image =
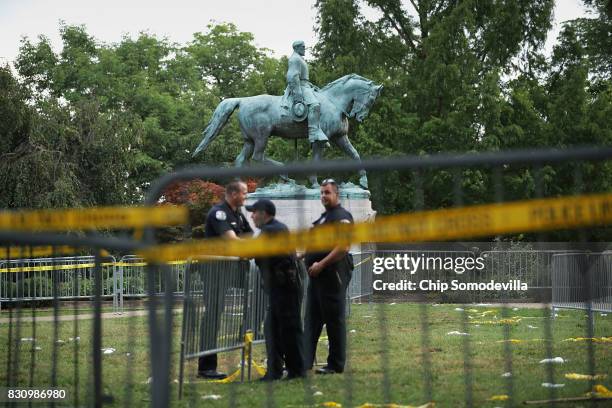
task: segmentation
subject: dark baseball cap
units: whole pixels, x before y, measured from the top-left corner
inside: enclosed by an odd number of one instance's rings
[[[266,199],[260,199],[251,205],[245,205],[246,210],[250,212],[259,211],[263,211],[270,215],[275,216],[276,210],[274,203],[270,200]]]

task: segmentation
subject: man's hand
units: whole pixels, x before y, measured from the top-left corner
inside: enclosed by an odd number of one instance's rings
[[[309,267],[308,272],[308,273],[310,277],[315,278],[320,274],[324,267],[324,265],[320,262],[315,262]]]

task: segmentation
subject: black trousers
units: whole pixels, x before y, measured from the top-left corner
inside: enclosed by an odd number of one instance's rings
[[[317,278],[309,278],[309,284],[306,305],[305,328],[305,359],[307,370],[313,367],[318,342],[324,324],[326,327],[329,343],[329,354],[326,365],[338,372],[343,372],[346,359],[346,292],[348,285],[348,274],[340,270],[326,269]]]
[[[305,374],[303,346],[303,331],[301,319],[301,297],[300,290],[296,288],[292,289],[272,288],[269,294],[265,320],[265,336],[267,359],[267,377],[274,379],[282,378],[283,371],[283,362],[287,369],[289,377],[301,377]]]

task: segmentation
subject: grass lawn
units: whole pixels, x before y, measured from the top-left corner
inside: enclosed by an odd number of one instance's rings
[[[464,407],[465,393],[463,344],[468,339],[472,372],[474,405],[485,407],[503,406],[503,402],[487,401],[491,396],[507,393],[507,378],[501,377],[504,372],[504,325],[489,323],[501,318],[501,311],[495,308],[466,306],[469,336],[446,334],[455,331],[463,332],[462,313],[455,310],[456,305],[381,304],[353,305],[349,325],[349,366],[344,375],[324,376],[311,376],[305,381],[279,382],[272,384],[254,382],[225,384],[216,384],[195,380],[196,361],[187,362],[184,400],[176,401],[178,385],[170,384],[174,405],[265,407],[267,402],[274,402],[276,406],[307,406],[332,401],[348,406],[388,402],[406,405],[424,405],[424,375],[421,353],[421,308],[425,308],[428,315],[430,338],[429,351],[433,384],[433,399],[438,407]],[[103,356],[104,391],[115,398],[115,405],[123,405],[127,397],[131,398],[131,407],[148,405],[149,351],[147,317],[126,317],[103,320],[103,347],[113,347],[115,352]],[[546,355],[544,310],[520,309],[508,312],[516,323],[509,325],[510,338],[521,341],[511,343],[514,395],[514,404],[520,404],[523,400],[547,399],[549,390],[541,386],[547,381],[545,365],[539,363]],[[71,399],[69,406],[74,405],[74,396],[78,389],[80,405],[84,405],[90,387],[92,320],[79,321],[75,331],[74,322],[61,322],[58,327],[58,338],[64,342],[57,344],[57,385],[67,389]],[[563,378],[566,373],[588,374],[587,342],[562,341],[569,338],[586,336],[584,311],[560,311],[557,319],[551,320],[553,356],[561,356],[567,363],[554,365],[555,382],[566,386],[556,389],[557,397],[582,396],[588,389],[588,382]],[[33,334],[31,323],[23,323],[18,334],[13,326],[13,338],[35,337],[40,350],[32,351],[32,341],[20,342],[21,353],[11,352],[11,359],[19,358],[20,386],[28,386],[31,375],[34,387],[48,387],[52,385],[53,323],[39,321]],[[612,388],[612,343],[594,343],[596,372],[610,377],[596,382]],[[0,382],[6,385],[9,325],[0,323]],[[181,315],[175,315],[172,371],[170,379],[178,379],[178,364]],[[595,322],[595,337],[612,336],[612,315],[603,317],[597,312]],[[240,354],[236,352],[220,355],[221,368],[230,372],[239,364]],[[257,345],[254,353],[255,359],[262,365],[264,352],[263,346]],[[320,361],[326,356],[326,345],[324,340],[319,343]],[[211,395],[219,395],[220,399],[201,399]],[[81,337],[78,342],[68,340],[77,336]],[[29,369],[33,357],[35,370]]]

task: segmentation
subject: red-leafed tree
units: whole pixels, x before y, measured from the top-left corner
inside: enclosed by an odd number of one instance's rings
[[[199,237],[203,236],[206,215],[212,206],[223,199],[226,189],[222,186],[212,182],[197,179],[197,180],[178,182],[172,184],[166,188],[163,195],[164,203],[179,205],[186,205],[189,209],[189,221],[192,228],[192,233],[194,237]],[[245,181],[247,185],[248,192],[254,192],[260,180],[250,178]]]

